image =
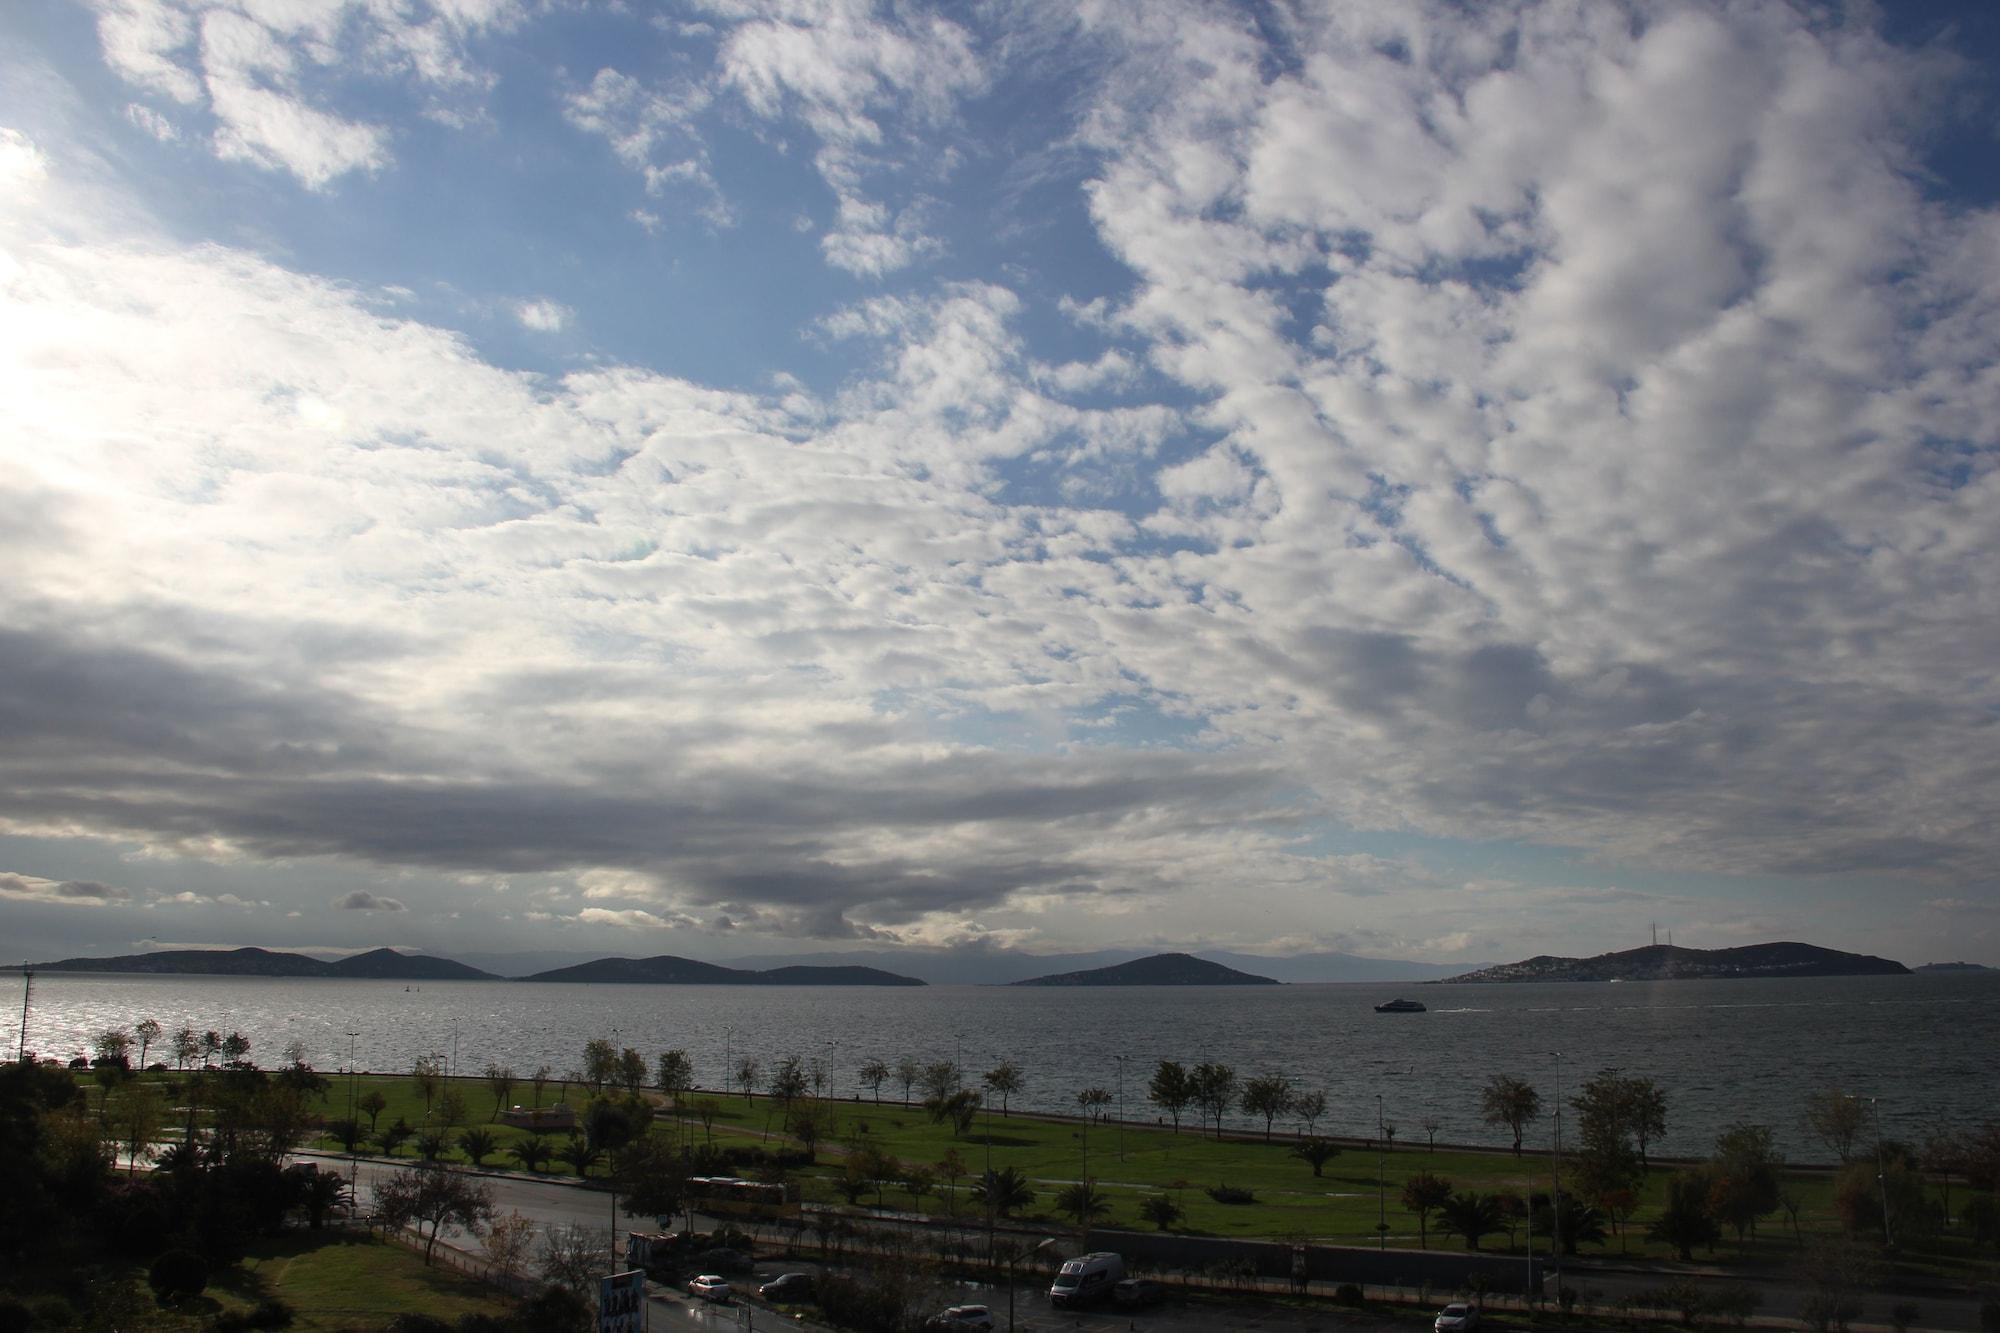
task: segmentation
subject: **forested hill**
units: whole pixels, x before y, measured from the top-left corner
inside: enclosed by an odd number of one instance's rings
[[[731,968],[668,955],[643,959],[607,958],[538,973],[522,979],[531,982],[563,982],[652,984],[924,986],[921,980],[869,967],[817,966],[789,966],[760,971]]]
[[[1044,976],[1010,983],[1017,986],[1262,985],[1279,983],[1272,978],[1254,975],[1183,953],[1165,953],[1106,967]]]
[[[229,950],[164,950],[147,954],[106,957],[78,957],[33,965],[37,971],[61,972],[132,973],[163,975],[219,975],[312,978],[368,978],[402,980],[467,980],[494,979],[491,974],[448,959],[424,955],[400,954],[385,947],[329,963],[304,955],[251,947]]]
[[[1776,977],[1812,977],[1910,974],[1903,964],[1878,957],[1844,952],[1797,942],[1777,942],[1706,951],[1670,945],[1653,945],[1586,958],[1542,956],[1447,978],[1438,984],[1498,982],[1594,981],[1642,981]]]

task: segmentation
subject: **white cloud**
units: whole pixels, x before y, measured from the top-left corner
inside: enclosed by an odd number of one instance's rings
[[[552,333],[564,330],[573,313],[566,307],[556,302],[543,298],[519,303],[514,308],[515,315],[520,324],[531,331]]]
[[[150,107],[139,103],[128,103],[124,110],[126,119],[138,128],[160,142],[169,143],[177,141],[180,137],[179,129],[167,117]]]

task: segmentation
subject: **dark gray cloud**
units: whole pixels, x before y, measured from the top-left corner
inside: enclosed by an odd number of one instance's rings
[[[335,900],[333,904],[336,910],[402,912],[407,909],[401,900],[376,895],[365,890],[355,890]]]

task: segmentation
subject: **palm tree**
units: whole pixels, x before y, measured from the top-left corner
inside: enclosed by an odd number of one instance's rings
[[[437,1130],[429,1130],[417,1136],[416,1145],[419,1156],[426,1162],[436,1163],[449,1147],[449,1140],[444,1132]]]
[[[1057,1193],[1055,1203],[1061,1211],[1075,1218],[1080,1228],[1087,1228],[1092,1221],[1109,1213],[1111,1205],[1098,1190],[1093,1180],[1085,1180],[1065,1187]]]
[[[592,1144],[584,1136],[572,1134],[557,1156],[568,1162],[579,1177],[586,1177],[591,1169],[604,1157],[604,1150]]]
[[[490,1131],[483,1128],[475,1127],[464,1131],[459,1138],[459,1145],[474,1167],[483,1167],[484,1159],[494,1153],[497,1145],[495,1135]]]
[[[298,1187],[297,1205],[305,1211],[310,1229],[317,1230],[322,1228],[327,1217],[332,1211],[349,1201],[349,1183],[336,1172],[326,1171],[303,1174]]]
[[[1142,1218],[1155,1224],[1160,1231],[1165,1232],[1181,1219],[1184,1210],[1173,1200],[1163,1193],[1146,1197],[1140,1204],[1139,1211]]]
[[[1438,1206],[1440,1232],[1462,1236],[1468,1250],[1478,1250],[1481,1237],[1504,1229],[1505,1222],[1498,1196],[1491,1194],[1481,1195],[1468,1191],[1451,1196]]]
[[[1004,1217],[1033,1203],[1036,1197],[1029,1185],[1027,1177],[1016,1167],[1010,1165],[997,1170],[987,1169],[973,1188],[973,1198],[986,1206],[998,1216]]]
[[[543,1136],[531,1134],[517,1142],[509,1149],[510,1153],[523,1167],[532,1173],[539,1173],[551,1156],[551,1149]]]
[[[1341,1154],[1341,1149],[1330,1141],[1318,1138],[1308,1138],[1291,1147],[1291,1155],[1309,1163],[1316,1178],[1322,1176],[1324,1163]]]

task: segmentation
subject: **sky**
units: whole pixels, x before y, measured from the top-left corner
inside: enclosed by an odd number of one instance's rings
[[[741,956],[834,949],[1204,947],[1480,962],[1674,942],[1708,948],[1788,938],[1917,961],[2000,960],[2000,15],[1991,6],[1661,2],[871,3],[866,0],[23,0],[0,7],[0,909],[9,951],[33,958],[217,945]]]

